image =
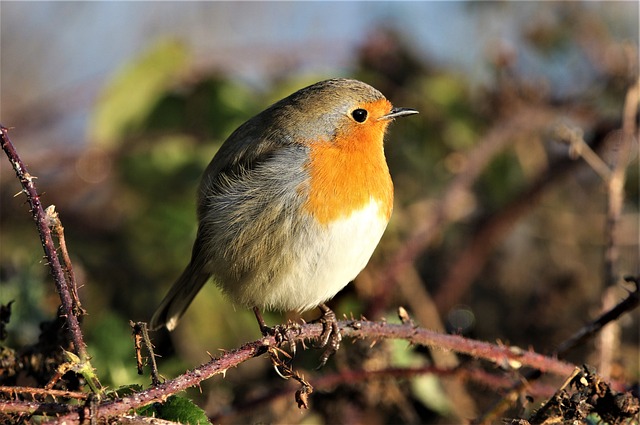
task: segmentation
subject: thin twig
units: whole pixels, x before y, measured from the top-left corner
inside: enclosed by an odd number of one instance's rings
[[[611,170],[604,160],[585,142],[582,129],[578,127],[573,127],[562,123],[556,130],[556,134],[560,141],[569,145],[569,156],[573,159],[581,158],[601,177],[603,181],[609,181],[611,178]]]
[[[68,279],[69,287],[72,299],[74,305],[73,310],[75,315],[79,317],[85,315],[86,311],[82,307],[78,296],[76,279],[72,264],[66,245],[66,241],[64,235],[64,228],[54,205],[50,205],[45,211],[49,222],[49,227],[57,237],[64,264],[64,268]]]
[[[613,168],[607,183],[607,191],[608,199],[605,235],[606,240],[605,255],[605,268],[604,272],[605,288],[615,285],[618,281],[616,266],[619,256],[616,238],[616,231],[623,208],[624,200],[624,187],[626,176],[626,169],[630,162],[630,156],[637,131],[636,119],[640,97],[640,79],[635,85],[628,89],[623,110],[622,125],[622,136],[615,156]]]
[[[146,349],[151,366],[151,373],[152,385],[157,386],[160,382],[157,364],[155,358],[154,347],[149,336],[147,324],[146,322],[136,322],[130,321],[130,326],[132,327],[134,339],[134,347],[136,355],[137,370],[139,375],[143,375],[143,359],[141,351],[143,344]]]
[[[602,298],[602,309],[607,310],[615,301],[613,289],[618,281],[620,272],[618,268],[619,253],[618,228],[624,205],[624,188],[626,177],[626,169],[630,162],[630,157],[637,132],[636,117],[638,109],[640,86],[640,79],[627,91],[623,108],[622,127],[622,133],[617,140],[612,141],[618,145],[611,149],[613,165],[607,182],[607,208],[604,237],[605,243],[603,269],[604,292]],[[614,359],[619,350],[621,329],[618,323],[608,327],[601,332],[598,339],[598,371],[601,376],[609,377]]]
[[[74,304],[71,296],[71,292],[57,254],[42,204],[34,183],[34,177],[30,175],[11,142],[8,135],[9,129],[0,124],[0,135],[2,148],[7,155],[26,194],[32,215],[37,227],[46,258],[60,298],[64,316],[72,338],[76,352],[82,361],[86,361],[88,357],[86,347],[77,317],[73,311]]]
[[[130,321],[129,323],[132,330],[134,341],[134,349],[136,361],[137,371],[138,375],[143,375],[144,371],[144,362],[142,352],[142,335],[141,328],[139,325],[140,322],[136,322]]]
[[[592,337],[606,325],[616,320],[625,313],[634,310],[640,303],[640,277],[628,277],[624,280],[635,283],[635,290],[629,293],[628,297],[623,300],[610,310],[605,312],[601,316],[584,326],[577,332],[560,344],[553,354],[562,357],[571,349],[577,346],[589,338]]]

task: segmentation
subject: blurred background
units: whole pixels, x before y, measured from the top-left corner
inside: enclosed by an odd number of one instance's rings
[[[621,160],[628,164],[623,211],[613,237],[617,251],[613,276],[639,274],[639,202],[637,140],[626,157],[619,157],[625,93],[638,79],[638,2],[193,2],[3,2],[0,6],[0,119],[36,181],[44,205],[55,204],[61,217],[87,317],[82,322],[94,363],[103,382],[113,387],[136,382],[147,385],[150,379],[136,375],[129,320],[146,320],[187,262],[196,230],[195,192],[201,173],[226,137],[239,125],[271,103],[308,84],[331,77],[356,77],[380,89],[395,105],[417,108],[421,114],[393,125],[387,139],[387,157],[395,185],[396,201],[391,223],[368,268],[329,304],[337,313],[398,322],[395,309],[402,304],[420,325],[548,353],[610,303],[625,296],[623,281],[605,275],[607,190],[602,178],[561,143],[561,129],[576,129],[611,168]],[[325,369],[315,372],[319,354],[313,350],[298,354],[295,361],[309,379],[335,374],[338,383],[315,387],[311,410],[299,413],[291,395],[266,399],[291,385],[276,376],[266,357],[251,361],[189,393],[217,422],[390,423],[446,423],[481,413],[500,393],[485,382],[471,382],[451,390],[451,379],[422,374],[410,380],[386,378],[345,383],[338,378],[345,369],[372,370],[436,362],[438,355],[396,343],[346,343]],[[44,263],[38,237],[10,163],[0,160],[0,303],[15,301],[6,344],[20,348],[38,342],[42,322],[54,318],[59,301]],[[161,374],[168,378],[209,359],[207,355],[260,337],[251,312],[226,302],[214,285],[205,287],[174,333],[155,332]],[[592,341],[570,353],[569,361],[591,364],[612,380],[633,384],[638,378],[638,311],[622,318],[610,345]],[[275,324],[296,316],[272,315],[266,321]]]

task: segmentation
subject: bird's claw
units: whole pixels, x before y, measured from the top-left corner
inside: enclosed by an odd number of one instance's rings
[[[323,348],[325,349],[320,358],[320,364],[317,369],[322,368],[327,362],[330,357],[338,351],[342,338],[335,313],[325,304],[322,304],[317,307],[321,310],[321,317],[314,322],[318,322],[322,323],[323,329],[315,345],[316,348]],[[296,355],[296,348],[295,337],[300,331],[300,326],[296,323],[289,323],[286,325],[279,325],[272,327],[267,326],[262,317],[258,308],[254,306],[254,313],[259,324],[263,336],[274,336],[278,347],[284,342],[289,342],[289,346],[292,357]]]
[[[323,303],[319,307],[322,313],[321,317],[317,321],[323,324],[323,330],[316,345],[317,348],[325,348],[325,349],[320,358],[320,364],[317,369],[319,369],[323,367],[331,356],[337,352],[340,347],[342,336],[340,332],[337,319],[334,312]]]
[[[267,326],[262,317],[258,308],[254,306],[254,313],[258,322],[263,337],[272,336],[276,339],[276,346],[280,346],[285,342],[289,342],[289,347],[292,357],[295,357],[296,351],[295,334],[300,332],[300,326],[296,323],[291,322],[285,325],[278,325],[271,327]]]

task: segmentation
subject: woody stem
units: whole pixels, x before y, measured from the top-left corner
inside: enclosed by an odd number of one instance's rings
[[[45,212],[33,181],[34,177],[29,174],[24,164],[18,155],[8,136],[9,129],[0,124],[0,133],[1,145],[8,157],[27,197],[32,215],[37,227],[46,258],[56,285],[56,288],[61,300],[62,314],[65,318],[77,354],[83,362],[88,358],[86,347],[77,317],[72,310],[74,305],[64,272],[58,257]]]

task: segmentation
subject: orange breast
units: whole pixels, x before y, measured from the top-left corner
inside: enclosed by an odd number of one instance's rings
[[[303,207],[320,223],[327,224],[337,219],[349,217],[354,210],[360,210],[369,204],[372,198],[381,203],[381,216],[388,220],[391,214],[393,205],[393,186],[384,154],[383,139],[388,122],[371,120],[361,125],[354,122],[339,130],[334,142],[319,142],[311,144],[310,156],[307,168],[310,176],[309,187],[309,198]],[[372,113],[377,109],[387,112],[389,107],[386,100],[370,109]]]

